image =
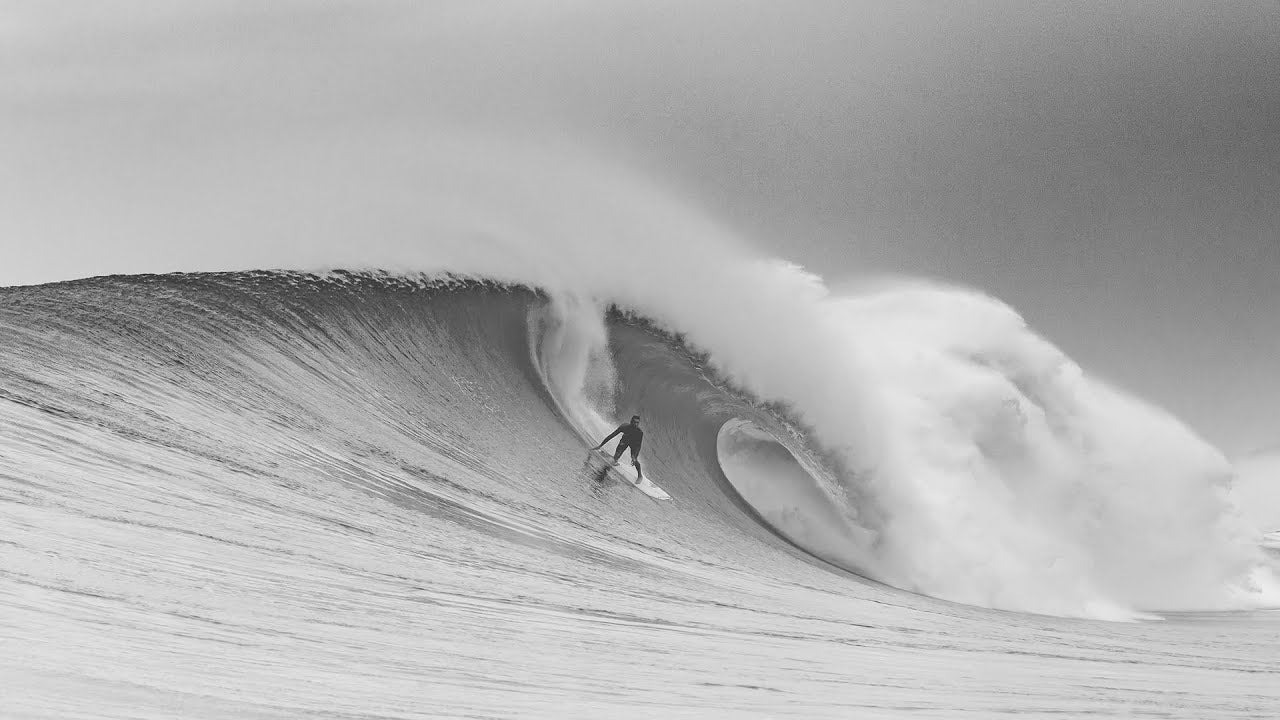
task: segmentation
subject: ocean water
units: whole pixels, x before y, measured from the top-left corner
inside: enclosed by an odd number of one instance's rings
[[[1125,496],[1041,471],[1036,457],[1009,458],[1037,432],[1030,421],[981,446],[1040,485],[952,501],[955,515],[980,504],[1021,508],[1028,524],[1041,523],[1036,552],[983,558],[987,544],[927,531],[1001,534],[999,512],[951,525],[909,510],[936,500],[884,481],[893,457],[859,466],[854,448],[832,443],[810,399],[769,395],[764,371],[725,355],[726,342],[626,306],[607,308],[516,285],[445,278],[254,273],[101,278],[0,291],[0,709],[5,718],[830,717],[1091,717],[1260,718],[1280,716],[1280,616],[1268,609],[1267,574],[1276,559],[1214,506],[1180,507],[1124,518]],[[587,461],[595,431],[634,411],[644,415],[646,473],[674,497],[655,501]],[[1127,547],[1084,548],[1078,521],[1107,543],[1126,540],[1112,524],[1128,521],[1146,532],[1166,521],[1167,543]],[[1208,460],[1200,483],[1174,478],[1168,500],[1193,503],[1218,481]],[[1045,416],[1067,401],[1019,376]],[[1045,548],[1060,553],[1052,573],[1036,567]],[[1115,579],[1136,572],[1148,593]],[[892,447],[893,433],[866,429]]]

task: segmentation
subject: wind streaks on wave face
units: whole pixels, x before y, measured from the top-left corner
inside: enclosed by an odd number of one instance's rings
[[[5,653],[0,672],[22,691],[6,693],[6,711],[36,717],[92,711],[103,716],[276,717],[325,712],[361,717],[506,713],[558,715],[584,695],[611,712],[633,703],[692,705],[727,701],[732,690],[672,700],[671,676],[767,685],[766,650],[717,651],[743,614],[764,637],[846,635],[838,616],[802,628],[764,608],[777,605],[773,579],[761,585],[735,566],[742,557],[788,560],[767,546],[739,543],[732,526],[698,524],[698,512],[665,511],[633,491],[604,483],[582,464],[583,444],[564,428],[527,361],[527,293],[437,292],[379,282],[334,283],[305,278],[243,277],[110,279],[6,292],[0,321],[12,342],[4,348],[0,505],[6,531],[0,580]],[[826,574],[802,564],[775,568],[781,577],[820,579]],[[704,649],[645,668],[677,647]]]

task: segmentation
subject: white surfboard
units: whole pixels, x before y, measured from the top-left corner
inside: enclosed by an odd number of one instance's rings
[[[594,450],[593,453],[609,466],[615,475],[627,484],[636,488],[650,497],[659,500],[668,500],[672,497],[646,477],[636,482],[634,469],[626,467],[614,461],[611,455],[602,450]]]

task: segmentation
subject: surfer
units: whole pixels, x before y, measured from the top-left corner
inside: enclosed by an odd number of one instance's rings
[[[621,425],[597,445],[595,449],[600,450],[604,444],[617,435],[622,434],[614,454],[613,461],[615,466],[625,450],[630,449],[632,464],[636,468],[638,481],[643,479],[642,470],[638,458],[642,443],[644,432],[639,428],[640,415],[633,415],[628,423]]]

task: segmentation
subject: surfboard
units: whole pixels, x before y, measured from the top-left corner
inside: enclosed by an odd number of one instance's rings
[[[594,450],[590,453],[597,461],[608,467],[610,474],[614,476],[620,481],[639,490],[650,497],[659,500],[670,500],[671,496],[646,477],[636,482],[633,476],[634,470],[625,471],[617,462],[616,464],[611,455],[602,450]]]

